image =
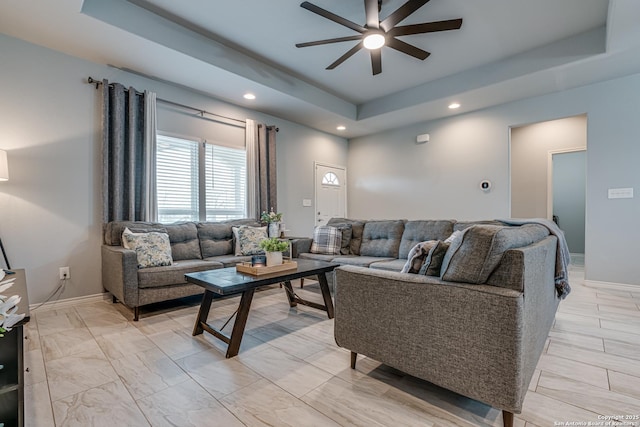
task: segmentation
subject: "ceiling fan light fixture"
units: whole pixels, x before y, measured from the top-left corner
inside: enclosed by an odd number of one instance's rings
[[[447,107],[450,109],[456,109],[460,107],[462,105],[456,102],[453,103],[452,103]]]
[[[386,42],[385,34],[378,32],[373,32],[364,37],[363,41],[363,45],[366,49],[373,50],[378,49],[384,46]]]
[[[254,94],[250,93],[245,93],[243,96],[244,98],[248,100],[252,100],[256,99],[256,96]]]

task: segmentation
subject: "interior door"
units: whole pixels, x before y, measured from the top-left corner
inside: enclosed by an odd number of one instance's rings
[[[346,169],[344,168],[316,163],[315,166],[315,202],[316,212],[315,219],[316,225],[325,225],[331,217],[346,217]]]

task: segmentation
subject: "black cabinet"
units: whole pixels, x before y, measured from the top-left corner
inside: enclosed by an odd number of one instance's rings
[[[14,284],[5,292],[9,295],[19,295],[23,298],[18,306],[18,313],[25,313],[25,319],[10,331],[5,333],[3,338],[0,338],[0,427],[22,427],[24,423],[24,351],[23,324],[29,321],[29,314],[25,275],[24,270],[14,270],[16,277]]]

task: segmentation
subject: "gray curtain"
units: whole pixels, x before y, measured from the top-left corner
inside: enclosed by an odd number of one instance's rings
[[[277,130],[275,126],[258,125],[257,156],[257,166],[258,190],[257,194],[258,200],[257,206],[259,207],[258,217],[261,212],[265,211],[269,212],[272,208],[277,213],[277,186],[276,173],[277,169],[276,160],[276,134]]]
[[[147,117],[155,117],[155,111],[150,115],[148,109],[155,109],[155,103],[145,103],[146,94],[139,93],[132,87],[127,89],[119,83],[109,84],[108,80],[103,80],[102,88],[103,100],[103,222],[127,220],[155,221],[155,195],[151,183],[156,179],[153,175],[153,161],[155,141],[155,120],[146,128]]]

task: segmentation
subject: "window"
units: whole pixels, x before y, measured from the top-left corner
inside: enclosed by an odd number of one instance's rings
[[[245,207],[246,203],[246,152],[243,150],[194,141],[157,135],[156,179],[158,202],[158,221],[164,223],[180,221],[216,221],[246,217]]]
[[[336,174],[332,172],[328,172],[323,176],[322,180],[322,184],[325,185],[329,185],[338,186],[340,185],[339,180]]]

